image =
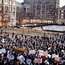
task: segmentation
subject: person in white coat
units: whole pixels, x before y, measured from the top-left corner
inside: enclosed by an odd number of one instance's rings
[[[25,64],[25,59],[23,55],[18,55],[17,60],[19,60],[20,64],[20,65]]]

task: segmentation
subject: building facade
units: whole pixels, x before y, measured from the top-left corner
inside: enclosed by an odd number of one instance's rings
[[[59,0],[24,0],[25,5],[26,4],[29,4],[30,8],[30,13],[26,13],[26,16],[32,18],[45,19],[50,19],[54,20],[58,18],[58,10],[59,4]]]
[[[16,2],[16,18],[18,21],[21,17],[22,19],[22,4],[18,2]]]
[[[64,5],[61,9],[60,14],[61,12],[61,19],[65,19],[65,7]]]
[[[15,26],[16,24],[16,1],[14,0],[0,0],[0,21],[2,22],[2,26],[4,21],[4,23],[7,22],[7,25],[11,26]]]
[[[59,16],[61,16],[59,18],[61,23],[65,24],[65,6],[64,6],[60,8],[60,12]]]

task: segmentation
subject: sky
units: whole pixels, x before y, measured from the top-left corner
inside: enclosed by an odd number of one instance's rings
[[[65,0],[60,0],[60,7],[64,6],[65,4]],[[16,0],[19,2],[23,2],[25,0]]]
[[[15,1],[21,2],[25,1],[23,0],[17,0]]]
[[[60,7],[61,7],[65,5],[65,0],[60,0]]]

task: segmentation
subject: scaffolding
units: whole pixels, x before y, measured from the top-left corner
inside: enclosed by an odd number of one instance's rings
[[[0,0],[0,21],[2,24],[3,27],[6,22],[8,26],[15,26],[16,24],[16,1],[14,0]],[[4,23],[4,24],[3,25],[3,23]]]

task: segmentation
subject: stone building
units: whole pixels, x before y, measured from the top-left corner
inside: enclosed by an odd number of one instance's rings
[[[64,6],[60,8],[60,12],[59,16],[61,16],[59,18],[61,23],[64,24],[65,24],[65,6]]]
[[[30,7],[30,12],[28,16],[27,15],[26,13],[27,18],[28,17],[38,19],[45,19],[54,20],[58,18],[58,10],[59,4],[59,0],[24,0],[24,3],[29,5]],[[26,9],[25,8],[25,10],[26,10]]]
[[[11,26],[15,26],[16,24],[16,1],[14,0],[0,0],[0,21],[2,24],[2,26],[4,22],[4,25],[6,21],[7,25]]]

